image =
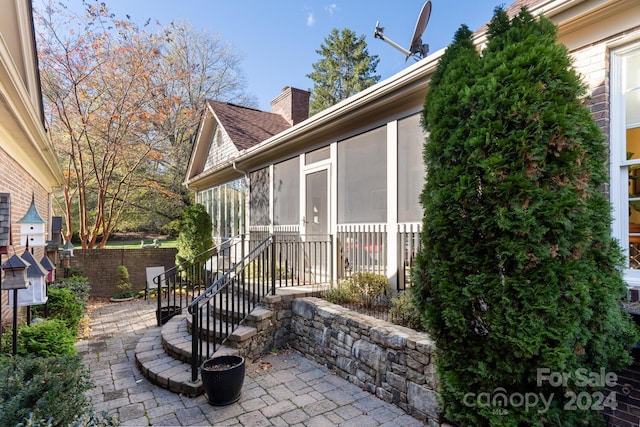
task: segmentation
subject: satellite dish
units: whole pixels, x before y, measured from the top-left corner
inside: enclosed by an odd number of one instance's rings
[[[376,24],[374,37],[383,40],[406,55],[405,62],[410,56],[417,60],[426,57],[428,53],[429,45],[422,43],[422,35],[428,23],[431,13],[431,1],[429,0],[423,6],[418,17],[410,45],[410,49],[406,49],[384,36],[384,28],[379,26],[379,20]]]
[[[413,35],[411,40],[410,49],[411,54],[415,55],[419,53],[423,57],[427,56],[428,52],[428,45],[422,43],[422,35],[429,21],[431,13],[431,1],[427,1],[423,6],[419,15]]]

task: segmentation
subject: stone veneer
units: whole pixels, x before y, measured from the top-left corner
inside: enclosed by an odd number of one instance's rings
[[[427,334],[364,315],[315,297],[293,299],[291,310],[290,345],[307,357],[327,366],[336,374],[387,402],[393,403],[409,414],[433,426],[440,426],[436,374],[433,356],[435,345]]]

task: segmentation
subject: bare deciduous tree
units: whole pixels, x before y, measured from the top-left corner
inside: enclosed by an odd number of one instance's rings
[[[188,23],[175,23],[149,32],[149,20],[141,27],[130,20],[117,19],[103,3],[84,0],[85,14],[74,13],[62,3],[49,2],[35,11],[38,47],[45,112],[51,137],[65,171],[67,182],[57,201],[65,217],[64,239],[69,240],[76,229],[83,248],[102,247],[124,219],[136,218],[141,224],[147,212],[155,212],[169,220],[177,218],[189,199],[182,183],[201,110],[207,98],[252,105],[256,101],[244,92],[244,79],[239,67],[240,57],[218,37],[193,29]]]

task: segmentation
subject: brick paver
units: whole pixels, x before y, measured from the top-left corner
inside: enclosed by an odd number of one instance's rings
[[[327,368],[305,358],[296,352],[282,352],[276,355],[270,354],[247,366],[247,372],[240,401],[227,406],[219,407],[209,405],[205,397],[188,398],[154,385],[147,381],[136,368],[134,350],[138,341],[145,340],[145,332],[156,327],[155,300],[142,301],[135,300],[102,306],[92,313],[91,323],[92,339],[78,342],[76,346],[92,376],[95,387],[87,393],[98,413],[104,410],[119,417],[123,426],[301,426],[387,426],[398,425],[410,427],[423,425],[421,422],[405,414],[398,408],[377,398],[336,376]]]

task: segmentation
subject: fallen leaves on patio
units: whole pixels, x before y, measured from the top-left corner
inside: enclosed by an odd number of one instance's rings
[[[269,362],[261,361],[258,364],[258,365],[254,371],[255,372],[265,371],[269,370],[272,366],[273,365]]]

